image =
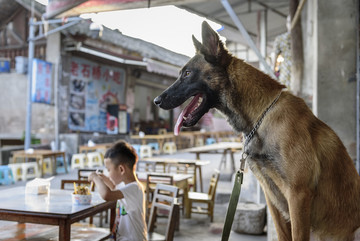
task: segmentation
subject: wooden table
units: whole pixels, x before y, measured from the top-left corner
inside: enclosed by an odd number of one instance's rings
[[[91,205],[72,205],[71,195],[72,191],[66,190],[51,189],[49,195],[43,195],[25,194],[25,186],[12,188],[1,191],[4,193],[0,197],[0,220],[14,221],[18,222],[43,224],[59,226],[59,241],[66,241],[70,239],[71,224],[96,214],[97,213],[111,209],[110,227],[110,231],[113,226],[115,214],[116,201],[104,201],[97,192],[93,193]]]
[[[235,173],[235,165],[234,156],[233,154],[238,151],[243,149],[243,144],[238,142],[222,142],[218,143],[196,147],[181,150],[181,152],[186,152],[195,153],[196,155],[196,159],[200,161],[200,154],[205,153],[217,153],[222,152],[223,156],[223,160],[227,161],[226,160],[226,154],[228,153],[230,154],[232,169]],[[220,162],[220,166],[221,168],[221,164]]]
[[[102,151],[106,152],[106,150],[113,146],[114,143],[101,143],[97,144],[93,146],[83,145],[79,146],[79,153],[83,153],[87,154],[89,152],[100,150],[104,150]]]
[[[66,173],[68,172],[67,167],[67,163],[65,157],[65,152],[59,151],[57,151],[45,150],[36,149],[32,151],[31,152],[22,150],[12,152],[13,156],[13,162],[15,163],[17,159],[23,159],[23,162],[27,162],[27,159],[31,158],[35,159],[38,165],[42,177],[44,176],[43,169],[43,163],[44,159],[49,158],[53,161],[52,168],[52,173],[56,175],[56,159],[59,155],[60,156],[62,157],[64,161],[64,165]]]
[[[139,159],[139,162],[151,163],[163,165],[172,164],[184,164],[195,165],[194,182],[194,191],[197,191],[197,179],[199,179],[199,183],[201,192],[203,192],[203,188],[202,173],[201,167],[210,163],[210,161],[200,160],[192,160],[173,158],[167,158],[154,157],[150,158],[147,158]]]
[[[149,140],[155,140],[158,142],[160,151],[162,154],[163,150],[163,146],[165,141],[168,140],[175,142],[175,135],[169,133],[169,134],[150,135],[141,136],[137,135],[131,135],[130,138],[134,140],[141,140],[142,144],[142,145],[146,145]]]

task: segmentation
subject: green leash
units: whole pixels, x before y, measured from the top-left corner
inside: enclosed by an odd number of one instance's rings
[[[241,162],[240,166],[240,170],[238,170],[235,176],[234,184],[227,211],[224,227],[222,233],[222,241],[228,241],[236,210],[240,194],[241,189],[241,185],[243,181],[243,174],[245,165],[245,161],[247,157],[247,156],[244,152],[240,161]]]

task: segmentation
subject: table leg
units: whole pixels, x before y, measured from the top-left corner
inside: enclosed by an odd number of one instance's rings
[[[38,166],[40,165],[40,169],[39,170],[42,178],[43,176],[44,178],[44,172],[43,168],[44,162],[44,158],[42,157],[39,159]]]
[[[66,156],[64,152],[62,155],[64,162],[64,164],[65,172],[68,173],[67,165]]]
[[[59,226],[59,241],[70,241],[71,235],[71,225],[69,221],[67,220],[61,220]]]
[[[158,139],[159,149],[160,149],[159,152],[162,153],[163,153],[163,145],[165,140],[163,139]]]
[[[200,153],[198,151],[196,154],[196,160],[200,160]]]
[[[55,175],[56,174],[57,160],[56,161],[57,156],[55,155],[51,157],[52,167],[52,175]]]
[[[235,173],[235,168],[236,170],[235,166],[234,153],[234,152],[235,151],[231,150],[230,151],[231,164],[233,172]]]
[[[198,166],[197,168],[199,173],[199,177],[198,180],[199,178],[200,191],[203,192],[203,186],[202,173],[201,166]]]
[[[190,218],[191,216],[191,204],[188,198],[188,187],[187,189],[188,184],[186,180],[186,184],[184,188],[184,198],[183,203],[184,201],[184,207],[182,208],[185,208],[185,218]]]
[[[115,207],[113,208],[111,208],[110,211],[110,223],[109,225],[110,233],[112,233],[115,221],[116,215],[116,211]]]
[[[193,180],[194,178],[193,182],[194,180],[194,186],[193,189],[195,193],[197,190],[197,178],[198,180],[197,175],[197,171],[198,167],[195,163],[194,174]]]

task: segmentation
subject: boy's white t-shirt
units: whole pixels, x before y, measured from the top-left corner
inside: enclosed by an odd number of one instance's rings
[[[139,182],[135,181],[124,185],[119,185],[117,188],[123,193],[124,197],[123,199],[119,199],[117,205],[117,213],[120,217],[116,219],[118,223],[116,233],[116,240],[127,241],[147,241],[147,230],[145,218],[145,204],[144,193],[142,185]]]

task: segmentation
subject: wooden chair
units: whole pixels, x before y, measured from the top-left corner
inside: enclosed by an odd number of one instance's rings
[[[70,190],[74,190],[74,183],[78,185],[81,185],[91,187],[91,182],[87,181],[87,180],[69,179],[64,179],[62,180],[61,181],[61,189]],[[95,189],[95,185],[92,185],[91,191],[94,191]]]
[[[91,172],[93,172],[100,171],[98,172],[103,173],[103,170],[102,169],[90,168],[81,168],[79,169],[78,170],[78,180],[88,180],[88,177]]]
[[[196,180],[196,166],[194,162],[194,164],[176,163],[172,163],[167,165],[167,172],[169,173],[186,174],[190,174],[194,176],[190,179],[188,179],[188,190],[192,189],[195,190]],[[184,209],[185,211],[184,204],[184,195],[183,190],[179,190],[179,197],[181,200],[179,201],[180,209],[182,209],[182,213],[184,216]]]
[[[159,184],[173,185],[173,176],[168,175],[164,174],[151,174],[151,173],[147,175],[146,190],[146,220],[150,219],[149,218],[150,212],[152,205],[152,201],[154,197],[154,192],[158,183]]]
[[[81,168],[79,169],[78,170],[78,180],[88,180],[88,177],[91,172],[95,172],[97,171],[101,173],[103,173],[103,171],[102,169],[90,168]],[[108,219],[109,215],[108,211],[104,211],[103,213],[100,213],[94,216],[99,217],[99,226],[102,227],[103,227],[103,221],[104,219],[105,223],[108,223]],[[92,189],[91,191],[93,191]]]
[[[157,184],[154,194],[148,225],[148,241],[173,241],[175,229],[176,229],[176,225],[179,219],[178,214],[179,216],[179,206],[177,202],[177,198],[176,198],[178,191],[178,187],[162,184]],[[155,225],[157,213],[158,209],[165,210],[168,212],[168,220],[165,231],[164,235],[154,232]]]
[[[95,189],[95,184],[91,185],[91,184],[92,183],[87,180],[68,179],[62,179],[61,182],[61,189],[70,190],[74,190],[74,183],[77,185],[81,185],[91,187],[91,188],[92,193]],[[90,217],[89,222],[90,225],[94,224],[93,223],[93,217]],[[100,221],[101,225],[102,227],[102,221]]]
[[[215,200],[215,197],[217,185],[219,178],[219,171],[215,170],[210,180],[210,183],[208,193],[194,192],[188,192],[188,199],[186,203],[186,215],[189,219],[191,217],[191,213],[208,214],[206,215],[210,216],[211,222],[213,222],[213,212]],[[200,203],[207,204],[207,208],[200,206],[193,206],[194,203]]]
[[[193,175],[193,178],[189,179],[188,178],[188,182],[189,190],[192,189],[195,191],[196,181],[196,164],[194,163],[171,163],[167,165],[167,173],[187,174],[189,174]]]

